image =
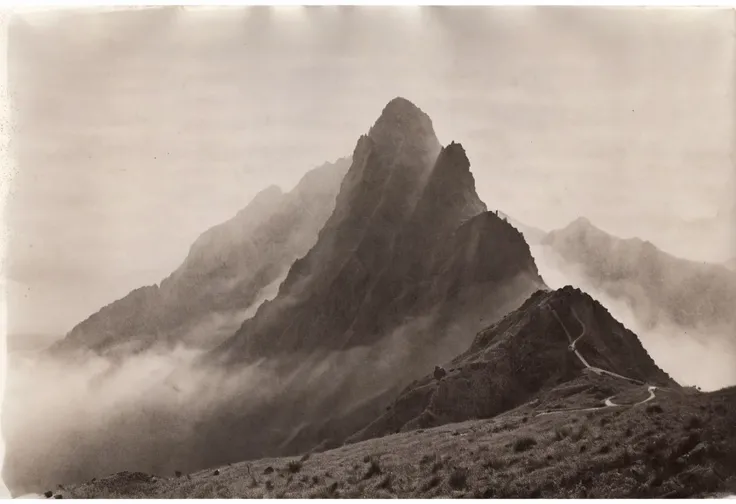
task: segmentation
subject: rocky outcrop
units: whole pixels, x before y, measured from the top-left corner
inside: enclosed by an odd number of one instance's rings
[[[488,328],[478,333],[469,349],[444,366],[447,371],[447,375],[429,374],[408,386],[380,417],[347,441],[355,442],[404,430],[429,427],[472,419],[492,417],[528,402],[541,392],[578,378],[586,367],[571,350],[565,328],[577,337],[584,333],[576,346],[588,364],[639,381],[654,385],[676,387],[676,383],[654,363],[635,335],[620,324],[599,303],[577,289],[566,287],[553,292],[537,291],[519,308]]]

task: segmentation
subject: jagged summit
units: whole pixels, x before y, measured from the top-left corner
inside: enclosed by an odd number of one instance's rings
[[[448,360],[467,348],[477,331],[514,308],[544,284],[522,235],[486,208],[478,196],[468,158],[461,144],[454,142],[442,149],[427,115],[405,99],[396,99],[388,104],[368,134],[359,139],[332,212],[312,249],[292,265],[275,298],[265,304],[229,339],[202,359],[202,366],[213,365],[236,368],[265,359],[278,363],[286,374],[298,362],[327,355],[367,354],[359,366],[343,361],[329,364],[332,372],[311,380],[308,392],[301,382],[284,386],[268,415],[276,424],[272,434],[259,434],[258,445],[252,438],[230,442],[231,432],[214,429],[201,435],[240,453],[273,454],[274,444],[282,449],[306,450],[325,440],[326,431],[334,440],[349,435],[378,415],[389,397],[433,363]],[[301,417],[299,437],[285,439],[285,433],[294,430],[296,419],[284,412],[293,410],[295,401],[315,405]],[[346,415],[358,402],[361,411]]]
[[[325,224],[314,247],[291,268],[276,298],[245,323],[241,329],[220,351],[239,356],[235,360],[255,358],[287,352],[370,344],[388,335],[392,326],[413,313],[431,309],[433,304],[445,299],[445,310],[458,292],[472,288],[472,282],[464,289],[457,286],[457,275],[467,276],[473,267],[488,281],[511,281],[518,274],[528,274],[529,284],[520,290],[541,285],[534,262],[521,236],[512,236],[495,225],[469,226],[465,232],[455,233],[460,227],[477,216],[484,222],[486,207],[477,194],[468,158],[462,145],[454,142],[443,149],[435,136],[429,116],[405,98],[396,98],[387,104],[369,134],[358,141],[350,167],[341,186],[333,213]],[[474,231],[481,228],[490,231],[484,235]],[[283,310],[290,315],[276,315]],[[453,295],[442,294],[448,289]]]
[[[411,102],[403,98],[395,98],[386,105],[381,114],[369,131],[368,136],[374,143],[384,158],[393,160],[392,166],[415,166],[419,160],[422,164],[432,163],[441,149],[440,143],[436,136],[430,117]]]
[[[431,118],[422,110],[410,101],[402,97],[396,97],[387,103],[372,129],[382,126],[389,125],[398,125],[403,126],[420,125],[433,131]]]
[[[443,148],[441,154],[447,156],[454,158],[456,161],[455,165],[461,168],[463,173],[468,172],[472,178],[473,177],[471,172],[470,171],[470,163],[465,150],[461,143],[456,143],[455,141],[451,141],[448,145]],[[474,189],[475,187],[474,177],[472,183]]]

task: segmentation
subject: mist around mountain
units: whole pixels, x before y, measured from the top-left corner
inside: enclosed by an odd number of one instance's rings
[[[509,222],[513,226],[520,231],[529,245],[534,246],[539,244],[543,241],[547,234],[547,232],[539,228],[528,225],[501,211],[498,211],[498,215]]]
[[[87,346],[102,356],[89,355],[70,375],[63,361],[46,361],[40,371],[27,362],[18,362],[11,394],[19,399],[4,412],[9,454],[5,479],[24,491],[50,478],[69,482],[134,466],[157,471],[187,470],[225,461],[296,452],[319,445],[334,446],[371,421],[404,385],[466,349],[477,331],[520,305],[531,293],[544,286],[522,234],[487,208],[477,195],[467,157],[461,144],[440,145],[428,116],[410,102],[400,98],[390,102],[367,134],[360,138],[335,200],[309,186],[305,192],[315,196],[305,203],[298,199],[284,212],[273,189],[256,199],[256,216],[272,215],[231,240],[227,225],[206,233],[193,248],[183,266],[159,287],[144,288],[85,321],[66,338],[64,345]],[[114,366],[103,348],[110,340],[158,341],[165,327],[174,327],[185,313],[206,313],[215,305],[228,309],[249,310],[257,296],[255,287],[270,286],[282,273],[268,266],[283,256],[282,243],[293,236],[295,215],[313,224],[316,238],[304,256],[294,261],[272,300],[263,302],[232,336],[204,355],[196,346],[150,346],[146,352],[119,352]],[[52,426],[22,417],[28,411],[61,410]],[[53,385],[43,395],[27,396],[21,391],[42,382]],[[324,225],[305,211],[309,202],[326,213]],[[33,446],[19,444],[36,428],[44,433]],[[213,341],[215,331],[199,330],[198,341]],[[240,273],[245,280],[233,292],[231,280]],[[197,290],[189,302],[188,289]],[[272,259],[264,264],[249,259]]]
[[[479,199],[466,153],[460,143],[440,144],[428,115],[406,99],[389,101],[372,127],[358,141],[351,159],[310,172],[291,194],[268,188],[234,219],[205,233],[193,246],[184,264],[160,285],[139,289],[78,325],[58,347],[36,360],[11,360],[2,426],[8,449],[3,475],[14,493],[42,492],[63,482],[65,496],[393,496],[568,496],[581,494],[576,481],[587,470],[594,495],[658,496],[691,488],[690,496],[730,489],[736,468],[725,456],[733,411],[723,406],[725,396],[683,389],[649,354],[638,338],[592,297],[571,286],[552,291],[541,275],[525,233]],[[587,430],[564,434],[562,418],[577,418]],[[697,439],[681,430],[686,415],[697,415]],[[390,448],[391,439],[416,439],[415,450]],[[648,443],[655,430],[674,426],[651,450]],[[484,457],[482,445],[498,457],[474,468],[470,462]],[[299,472],[313,460],[319,464],[305,480]],[[72,363],[66,356],[80,349],[91,350]],[[257,474],[247,464],[227,465],[259,458]],[[651,404],[666,412],[661,423]],[[660,444],[674,447],[665,455]],[[226,315],[213,323],[212,313]]]
[[[736,274],[722,265],[696,262],[675,257],[638,238],[620,239],[601,230],[582,217],[561,230],[551,231],[533,251],[537,263],[551,285],[558,286],[571,283],[594,295],[619,319],[635,330],[648,350],[662,367],[672,373],[680,382],[713,390],[736,383],[736,317],[733,311],[736,301]],[[709,361],[709,366],[693,366],[692,361]]]
[[[402,392],[386,413],[350,440],[359,441],[396,432],[432,427],[479,418],[489,418],[539,398],[539,394],[579,378],[588,365],[627,377],[631,380],[658,386],[680,388],[677,384],[654,363],[635,335],[614,319],[602,305],[580,291],[569,286],[555,291],[537,291],[518,309],[510,313],[500,321],[478,333],[469,349],[445,365],[446,370],[427,375]],[[579,359],[571,350],[567,331],[575,331],[574,338],[580,337],[577,347],[584,357]]]
[[[736,274],[721,265],[695,262],[677,258],[657,249],[653,244],[636,238],[623,240],[610,235],[595,227],[586,219],[580,218],[563,229],[551,232],[544,239],[543,244],[549,245],[566,260],[580,265],[588,277],[614,295],[627,298],[632,305],[636,305],[641,321],[650,326],[654,326],[660,317],[665,317],[680,326],[695,328],[701,325],[722,326],[736,329],[736,314],[733,309],[736,304]]]
[[[263,361],[282,361],[281,372],[291,374],[296,364],[325,353],[318,366],[325,373],[315,378],[311,369],[283,387],[278,398],[270,402],[267,415],[261,409],[257,420],[247,414],[238,419],[227,413],[225,421],[219,414],[201,432],[209,444],[223,447],[208,463],[220,461],[226,451],[259,455],[300,452],[318,445],[335,446],[381,411],[387,400],[409,381],[465,349],[476,331],[519,305],[528,295],[544,285],[521,233],[490,211],[477,196],[467,156],[459,143],[440,146],[428,116],[409,101],[399,98],[390,102],[369,132],[359,140],[335,206],[314,247],[292,267],[274,299],[263,304],[233,337],[205,356],[206,365],[237,367]],[[248,439],[232,440],[226,435],[234,426],[245,431],[265,416],[274,432],[261,434],[257,442]],[[287,412],[298,406],[302,412],[298,423]],[[305,393],[303,384],[311,379],[311,392]]]
[[[83,350],[122,357],[157,346],[169,348],[179,345],[195,348],[211,348],[232,334],[255,310],[264,300],[274,296],[290,265],[315,243],[318,232],[334,207],[334,200],[350,160],[345,158],[309,171],[291,192],[284,193],[276,186],[267,187],[231,219],[208,230],[195,241],[182,265],[159,284],[136,289],[123,298],[108,305],[73,328],[63,341],[53,347],[53,352],[66,353]]]
[[[8,353],[31,352],[39,352],[45,350],[55,343],[59,341],[62,337],[50,334],[28,333],[21,333],[17,334],[7,334],[6,337]]]
[[[736,388],[706,394],[683,390],[658,390],[650,401],[640,388],[627,390],[620,380],[591,374],[541,395],[541,401],[532,402],[494,417],[401,432],[346,445],[337,449],[292,457],[263,459],[216,466],[179,476],[128,471],[56,490],[64,498],[367,498],[579,498],[699,498],[733,496],[736,490],[733,425],[736,421]],[[615,393],[622,406],[602,407],[603,399]]]

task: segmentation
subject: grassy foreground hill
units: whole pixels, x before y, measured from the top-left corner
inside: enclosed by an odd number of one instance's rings
[[[413,497],[580,498],[701,497],[736,492],[736,387],[704,394],[685,389],[659,390],[655,399],[635,406],[620,406],[584,411],[588,407],[600,404],[602,396],[618,391],[614,403],[641,402],[641,392],[611,377],[584,373],[581,377],[524,406],[490,419],[474,420],[427,429],[404,432],[299,457],[244,462],[179,476],[122,473],[56,491],[65,498],[364,498]],[[557,409],[584,410],[552,412]]]

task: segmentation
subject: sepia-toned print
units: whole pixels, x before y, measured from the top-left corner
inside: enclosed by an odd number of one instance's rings
[[[1,423],[3,446],[2,481],[13,498],[700,498],[736,494],[736,172],[734,168],[734,10],[710,8],[494,7],[240,7],[226,8],[167,7],[48,10],[7,15],[8,168],[5,173],[3,282],[7,352]]]

